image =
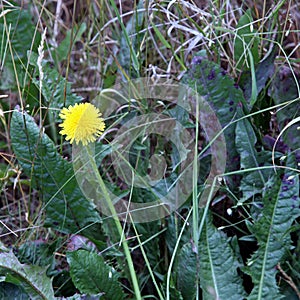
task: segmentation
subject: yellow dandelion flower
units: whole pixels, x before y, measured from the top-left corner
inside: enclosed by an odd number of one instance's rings
[[[59,134],[66,135],[66,140],[70,140],[71,145],[75,139],[77,145],[80,141],[83,145],[87,145],[88,143],[93,142],[102,134],[105,128],[105,124],[100,112],[98,108],[93,105],[89,103],[83,103],[79,104],[76,104],[67,108],[63,108],[60,113],[60,117],[64,122],[58,125],[63,128],[62,129]]]

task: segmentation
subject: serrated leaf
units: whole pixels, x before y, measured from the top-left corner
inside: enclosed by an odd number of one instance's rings
[[[82,250],[70,252],[67,253],[67,260],[70,267],[70,273],[75,286],[79,289],[81,293],[92,294],[101,294],[103,299],[109,300],[112,299],[117,300],[124,299],[124,295],[116,273],[109,265],[107,265],[102,257],[95,253]]]
[[[42,65],[44,76],[42,83],[42,88],[41,92],[45,100],[45,106],[56,109],[65,106],[73,105],[83,100],[83,98],[71,92],[71,83],[67,82],[65,78],[61,76],[56,69],[51,67],[49,63],[43,60]],[[37,63],[38,55],[33,52],[28,54],[30,64],[35,67],[35,71],[33,75],[33,82],[35,86],[39,89],[40,88],[39,73]],[[56,110],[54,111],[50,109],[49,112],[56,116],[58,111]]]
[[[204,228],[199,243],[199,263],[200,285],[202,289],[203,297],[204,300],[211,299],[213,300],[217,299],[236,300],[244,299],[246,294],[245,293],[242,280],[239,276],[237,270],[240,265],[228,241],[228,239],[223,232],[217,230],[212,223],[210,216],[207,216]]]
[[[181,292],[183,299],[190,300],[195,299],[197,288],[198,288],[197,283],[197,254],[193,251],[191,243],[186,243],[182,248],[179,253],[178,257],[177,274],[177,289]]]
[[[42,268],[38,266],[31,266],[20,263],[16,257],[12,252],[6,253],[0,253],[0,274],[5,276],[5,282],[9,282],[21,287],[28,295],[32,300],[42,300],[40,299],[50,300],[55,299],[53,290],[52,285],[52,281],[46,275],[46,268]]]
[[[242,179],[240,188],[243,194],[244,201],[248,199],[257,193],[261,193],[263,188],[264,188],[268,179],[273,173],[273,169],[261,169],[262,166],[272,165],[272,153],[263,150],[258,153],[255,147],[257,141],[256,137],[255,132],[248,119],[243,119],[238,121],[236,127],[236,148],[240,156],[240,169],[245,170],[252,168],[257,168],[256,171],[249,172],[245,172]]]
[[[277,272],[276,265],[282,261],[285,254],[290,250],[291,244],[291,239],[289,230],[294,220],[300,215],[299,202],[299,180],[298,175],[291,170],[287,169],[281,181],[279,174],[275,175],[269,183],[267,187],[267,191],[263,198],[263,208],[261,212],[261,218],[248,228],[256,238],[259,246],[257,250],[248,261],[244,271],[251,276],[254,287],[248,299],[255,299],[259,300],[266,299],[282,299],[275,277]],[[293,167],[293,159],[289,158],[287,165]]]
[[[58,240],[52,243],[48,243],[44,241],[40,240],[32,241],[27,241],[21,245],[18,249],[17,256],[21,263],[31,264],[36,265],[43,267],[43,266],[47,267],[47,275],[50,276],[54,270],[56,263],[55,258],[53,253],[57,250],[60,239]]]
[[[50,138],[37,126],[33,118],[18,111],[14,111],[12,115],[10,130],[12,145],[15,154],[23,169],[32,180],[32,184],[40,191],[46,210],[46,215],[45,226],[51,227],[62,232],[69,233],[75,233],[89,224],[100,222],[100,218],[92,203],[87,200],[83,195],[74,176],[72,164],[65,160],[58,154],[54,144]]]
[[[235,148],[235,123],[231,124],[234,119],[242,116],[237,114],[237,107],[243,104],[246,108],[246,102],[241,91],[234,82],[219,65],[208,60],[205,52],[201,51],[198,55],[193,58],[192,64],[190,69],[183,79],[184,82],[188,84],[191,88],[196,89],[199,94],[205,97],[205,99],[212,107],[215,112],[222,127],[228,126],[224,131],[227,148],[227,170],[230,171],[239,169],[239,161],[238,154]],[[238,112],[241,113],[242,109]]]

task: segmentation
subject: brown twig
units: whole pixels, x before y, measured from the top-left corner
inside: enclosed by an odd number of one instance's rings
[[[280,263],[278,263],[277,268],[283,276],[285,281],[287,282],[296,293],[299,299],[300,299],[300,292],[297,287],[295,283],[293,281],[291,277],[287,275],[285,271],[281,268]]]

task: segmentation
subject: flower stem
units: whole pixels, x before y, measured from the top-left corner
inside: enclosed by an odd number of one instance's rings
[[[131,255],[130,252],[127,241],[123,233],[123,229],[120,221],[117,215],[114,205],[113,205],[105,184],[100,174],[99,173],[97,165],[95,161],[95,158],[91,155],[90,148],[86,147],[89,155],[89,159],[93,170],[97,180],[99,184],[105,199],[106,203],[108,206],[115,223],[116,226],[121,239],[121,241],[128,266],[133,286],[135,294],[137,300],[141,300],[142,299],[138,282]]]

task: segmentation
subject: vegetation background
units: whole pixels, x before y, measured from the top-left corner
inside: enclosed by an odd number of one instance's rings
[[[297,0],[267,1],[150,1],[80,0],[10,1],[0,0],[0,207],[0,299],[271,299],[300,299],[300,224],[299,172],[300,154],[299,116],[300,4]],[[132,187],[123,183],[112,167],[110,142],[122,124],[140,114],[151,111],[163,113],[179,121],[190,133],[198,144],[199,155],[194,159],[201,161],[201,175],[193,178],[196,187],[182,207],[166,218],[148,223],[122,223],[122,236],[117,230],[113,219],[103,216],[91,201],[84,196],[74,176],[71,147],[59,134],[59,110],[75,103],[97,101],[104,90],[139,77],[148,77],[152,80],[171,79],[196,89],[211,105],[223,126],[227,149],[227,164],[225,173],[221,176],[219,192],[202,207],[197,200],[206,186],[205,179],[211,165],[212,153],[204,151],[211,143],[189,113],[158,99],[147,99],[130,103],[106,117],[107,132],[96,144],[98,173],[111,190],[134,202],[154,201],[158,195],[166,193],[165,186],[178,182],[178,150],[163,137],[154,134],[139,138],[131,144],[129,165],[135,173],[146,174],[150,156],[154,154],[164,155],[167,164],[162,185],[147,189]],[[133,266],[122,245],[128,245]]]

